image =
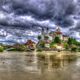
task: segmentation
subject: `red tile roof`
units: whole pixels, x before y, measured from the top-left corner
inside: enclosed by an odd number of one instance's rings
[[[62,32],[54,32],[57,34],[62,34]]]
[[[25,43],[27,45],[34,44],[36,43],[31,40],[29,40]]]

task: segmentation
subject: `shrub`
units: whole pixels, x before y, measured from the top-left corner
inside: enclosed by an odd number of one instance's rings
[[[69,45],[66,43],[64,43],[64,47],[65,49],[69,49]]]
[[[9,50],[7,51],[26,51],[27,49],[28,48],[24,45],[18,45],[20,44],[17,45],[13,47]]]
[[[45,48],[45,42],[43,41],[41,41],[39,46],[42,48]]]
[[[26,46],[25,45],[21,45],[19,49],[21,51],[26,51]]]
[[[70,49],[72,50],[70,51],[76,52],[78,50],[76,49],[78,48],[74,47]]]
[[[79,53],[80,52],[80,48],[78,48]]]
[[[4,49],[1,45],[0,47],[0,52],[3,52],[4,50]]]
[[[37,49],[38,52],[42,52],[44,50],[40,49]]]

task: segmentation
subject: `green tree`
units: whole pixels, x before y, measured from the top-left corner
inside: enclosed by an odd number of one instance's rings
[[[79,46],[80,48],[80,42],[77,42],[77,46]]]
[[[69,38],[67,43],[70,45],[73,45],[71,44],[77,45],[79,43],[76,41],[77,40],[73,38]]]
[[[67,43],[70,45],[72,45],[72,40],[73,39],[69,38]]]
[[[39,34],[38,39],[39,40],[43,39],[42,38]]]
[[[59,37],[55,37],[54,42],[55,43],[61,43],[61,39]]]
[[[71,42],[75,45],[79,44],[78,43],[76,39],[71,40],[74,42]]]

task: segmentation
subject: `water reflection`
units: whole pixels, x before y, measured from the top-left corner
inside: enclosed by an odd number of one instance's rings
[[[38,68],[41,69],[42,73],[43,73],[45,69],[48,71],[52,71],[54,69],[58,69],[63,68],[77,61],[77,59],[73,60],[65,59],[67,60],[64,59],[60,60],[62,59],[58,59],[50,60],[51,59],[46,60],[42,60],[38,59]]]
[[[79,80],[80,78],[80,59],[75,58],[74,57],[72,61],[69,55],[69,59],[67,59],[68,57],[63,59],[55,58],[54,56],[52,57],[47,57],[47,56],[42,58],[41,56],[41,58],[36,56],[35,52],[22,53],[16,52],[18,53],[14,52],[8,52],[10,53],[6,52],[8,53],[0,54],[0,80],[6,80],[4,79],[9,80]]]

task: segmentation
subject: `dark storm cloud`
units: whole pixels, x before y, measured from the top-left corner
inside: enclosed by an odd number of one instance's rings
[[[34,16],[35,18],[42,19],[49,19],[57,22],[55,23],[58,24],[62,26],[63,25],[64,26],[68,26],[72,25],[72,22],[69,18],[68,20],[69,15],[70,15],[74,14],[75,8],[75,3],[74,5],[73,0],[13,0],[12,9],[14,10],[15,14],[20,15],[26,14]],[[67,20],[66,18],[67,16]]]
[[[80,32],[80,21],[79,21],[74,29],[74,30],[78,31],[79,30]]]
[[[5,12],[8,14],[3,16],[7,16],[7,18],[3,19],[0,20],[0,22],[2,25],[15,26],[23,27],[24,26],[28,28],[32,26],[39,26],[46,27],[44,26],[51,27],[55,24],[54,23],[63,27],[63,28],[65,27],[69,27],[73,25],[73,21],[74,20],[70,19],[70,15],[73,15],[75,11],[76,6],[75,5],[73,1],[74,0],[2,0],[2,4],[1,7],[4,15],[4,11]],[[26,19],[25,17],[24,21],[21,17],[20,19],[20,16],[32,16],[32,17],[31,21],[30,19]],[[12,16],[9,14],[13,13],[14,15]],[[49,20],[49,22],[46,22],[46,20]],[[17,21],[16,19],[17,16]]]
[[[80,22],[79,20],[76,24],[76,26],[72,28],[70,28],[71,31],[75,31],[80,32]]]
[[[23,0],[17,1],[19,0],[14,0],[12,6],[12,7],[16,14],[20,15],[21,14],[32,14],[33,16],[41,18],[41,17],[45,18],[49,18],[50,17],[51,18],[53,16],[54,10],[53,6],[55,5],[53,0]]]
[[[0,18],[0,25],[11,27],[12,26],[15,28],[21,28],[26,29],[24,28],[29,29],[37,29],[39,27],[54,27],[54,23],[49,20],[39,20],[34,18],[34,17],[27,15],[16,15],[13,13],[7,14],[9,13],[4,13],[3,11],[1,12],[0,13],[1,17]]]

